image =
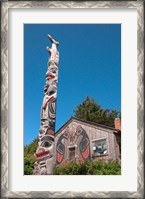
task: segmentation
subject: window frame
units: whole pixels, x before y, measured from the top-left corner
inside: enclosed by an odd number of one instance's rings
[[[75,161],[76,155],[76,146],[72,146],[70,147],[69,145],[68,150],[68,161],[71,162]],[[74,149],[74,160],[70,160],[70,149]]]
[[[107,156],[109,155],[108,145],[108,141],[106,137],[105,138],[97,139],[92,140],[92,156],[94,157]],[[102,141],[106,141],[106,145],[107,153],[103,154],[95,154],[98,152],[95,153],[94,149],[93,151],[94,143],[99,142],[104,142]]]

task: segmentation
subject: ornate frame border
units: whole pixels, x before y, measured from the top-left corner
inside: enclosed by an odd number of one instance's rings
[[[35,197],[47,198],[51,197],[53,198],[74,197],[97,198],[113,198],[117,197],[122,198],[144,198],[144,176],[143,178],[144,170],[144,108],[144,86],[143,82],[144,76],[144,17],[144,1],[122,1],[118,2],[112,1],[75,1],[30,1],[3,1],[1,4],[1,16],[2,14],[1,27],[2,40],[1,47],[1,75],[2,79],[1,90],[1,134],[4,136],[1,136],[1,197],[4,198],[20,198],[24,197],[29,198],[37,198]],[[137,179],[138,179],[137,183],[138,185],[137,192],[112,192],[114,191],[106,192],[90,192],[70,192],[72,191],[64,192],[12,192],[8,190],[8,9],[11,8],[47,8],[76,8],[113,8],[137,8],[137,28],[138,26],[137,34],[138,32],[137,41],[137,54],[138,58],[137,63],[138,81],[137,94],[138,106],[137,110],[138,116],[138,124],[137,147],[138,154]]]

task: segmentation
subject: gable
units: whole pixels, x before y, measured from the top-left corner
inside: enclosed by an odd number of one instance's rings
[[[115,133],[119,132],[115,129],[110,127],[106,127],[102,125],[100,125],[75,118],[72,118],[62,126],[58,131],[55,137],[55,151],[56,163],[59,164],[65,164],[70,161],[75,161],[79,162],[87,160],[92,160],[94,153],[97,158],[101,155],[101,158],[113,159],[117,159],[116,154],[116,140],[114,132]],[[94,149],[97,146],[101,148],[95,153]]]

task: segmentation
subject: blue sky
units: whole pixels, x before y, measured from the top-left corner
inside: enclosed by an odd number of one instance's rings
[[[51,44],[47,37],[47,33],[51,35],[60,42],[58,49],[60,53],[59,71],[58,80],[57,106],[56,113],[56,131],[72,116],[74,115],[74,111],[78,105],[84,100],[86,96],[94,97],[96,102],[101,105],[102,108],[107,108],[121,110],[121,24],[25,24],[24,27],[24,144],[29,144],[33,139],[37,137],[40,126],[40,110],[44,95],[43,90],[45,82],[45,74],[47,70],[47,63],[49,56],[48,52],[46,50],[46,46],[51,47]]]

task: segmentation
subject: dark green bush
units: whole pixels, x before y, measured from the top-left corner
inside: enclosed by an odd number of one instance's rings
[[[53,170],[53,174],[56,175],[121,175],[121,167],[119,163],[115,161],[110,161],[99,160],[95,161],[89,162],[84,162],[80,164],[78,164],[75,162],[68,163],[67,165],[63,166],[55,166]]]

